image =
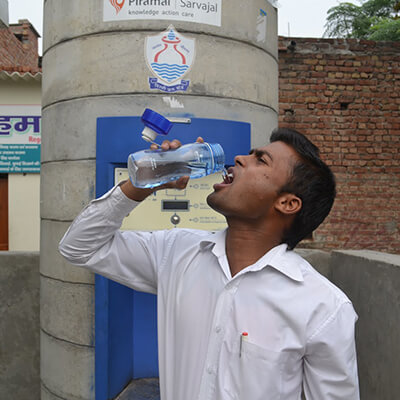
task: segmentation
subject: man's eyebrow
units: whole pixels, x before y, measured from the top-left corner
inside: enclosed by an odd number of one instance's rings
[[[271,160],[272,161],[273,161],[273,157],[272,157],[271,153],[266,150],[255,149],[251,149],[249,153],[250,155],[253,154],[257,157],[262,157],[264,155],[268,156]]]

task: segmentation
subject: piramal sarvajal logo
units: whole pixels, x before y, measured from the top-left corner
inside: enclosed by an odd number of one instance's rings
[[[115,0],[109,0],[109,1],[111,4],[116,10],[116,14],[118,14],[124,6],[125,0],[119,0],[121,1]]]

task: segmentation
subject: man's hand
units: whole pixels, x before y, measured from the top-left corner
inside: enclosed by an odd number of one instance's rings
[[[131,199],[137,201],[142,201],[151,194],[156,191],[164,189],[176,189],[181,190],[185,189],[187,185],[189,180],[189,176],[184,176],[175,181],[170,182],[154,188],[145,189],[134,187],[129,179],[121,185],[121,189],[126,196]],[[175,139],[171,141],[165,140],[160,146],[162,150],[166,151],[176,149],[181,146],[181,141]],[[157,149],[159,147],[155,144],[153,144],[149,147],[153,150]],[[199,143],[204,143],[204,140],[200,137],[195,141]]]

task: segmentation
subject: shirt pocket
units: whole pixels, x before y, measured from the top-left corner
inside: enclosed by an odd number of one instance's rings
[[[234,343],[232,347],[228,350],[228,364],[224,376],[224,390],[233,400],[280,400],[282,392],[282,380],[283,370],[287,362],[289,357],[288,353],[282,352],[277,352],[258,346],[247,339],[242,341],[241,352],[239,342]]]

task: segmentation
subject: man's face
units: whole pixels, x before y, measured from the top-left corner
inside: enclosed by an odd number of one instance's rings
[[[233,179],[214,185],[214,192],[209,195],[207,199],[208,204],[215,210],[227,217],[235,217],[247,219],[258,219],[267,217],[274,208],[275,203],[279,197],[280,189],[285,185],[289,178],[293,167],[299,157],[293,148],[283,142],[278,141],[257,149],[252,150],[249,155],[235,156],[235,165],[229,169]]]

